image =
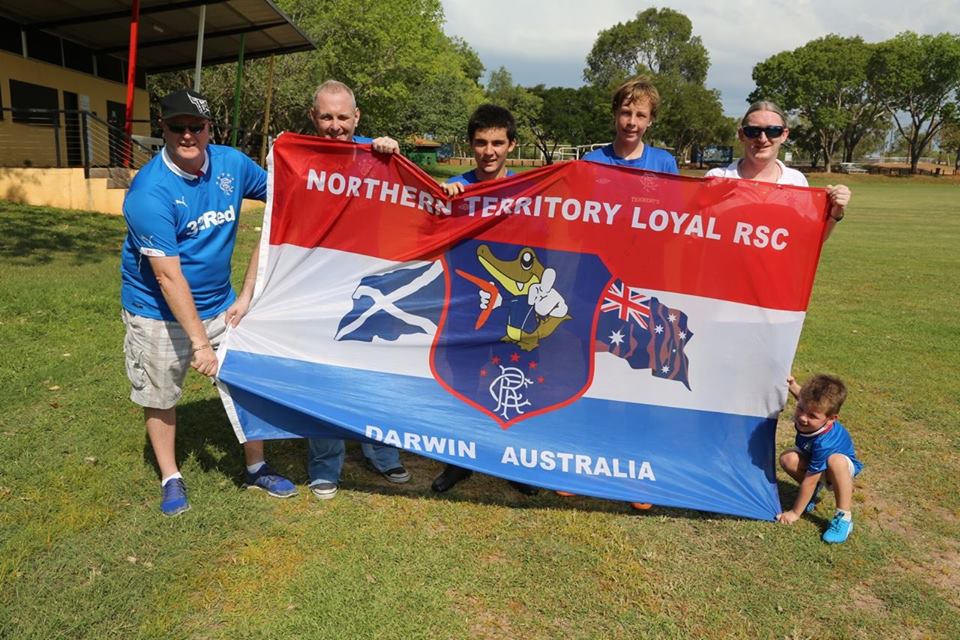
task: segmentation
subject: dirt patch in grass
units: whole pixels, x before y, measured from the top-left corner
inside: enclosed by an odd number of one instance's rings
[[[943,595],[945,600],[955,608],[960,609],[960,553],[956,549],[932,552],[928,563],[911,567],[913,573],[940,591]]]
[[[869,586],[862,584],[858,584],[849,593],[850,599],[850,603],[854,606],[867,612],[871,615],[877,616],[885,614],[887,610],[886,604],[870,590]]]
[[[511,620],[517,612],[513,610],[515,606],[510,606],[510,611],[490,611],[483,600],[475,596],[465,596],[455,589],[451,589],[446,593],[452,604],[464,617],[468,622],[470,637],[481,640],[518,637],[512,626]],[[522,608],[522,604],[513,603],[517,607]]]

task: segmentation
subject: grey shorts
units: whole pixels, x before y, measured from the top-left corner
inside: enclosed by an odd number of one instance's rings
[[[124,347],[126,371],[131,384],[130,400],[141,406],[158,409],[168,409],[174,407],[182,394],[182,386],[193,356],[191,341],[178,322],[157,320],[135,315],[123,309],[121,315],[126,328]],[[215,317],[203,321],[210,341],[214,347],[218,347],[226,329],[224,312]]]

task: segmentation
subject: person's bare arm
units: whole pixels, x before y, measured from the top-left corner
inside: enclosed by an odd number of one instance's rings
[[[202,322],[199,317],[189,285],[182,273],[179,256],[166,256],[164,257],[149,257],[150,264],[158,282],[163,297],[176,319],[190,339],[193,353],[191,366],[203,375],[216,376],[218,365],[217,359]]]
[[[256,281],[259,262],[260,240],[259,234],[246,271],[242,288],[236,300],[227,310],[225,319],[227,324],[234,327],[239,323],[248,311],[253,297]]]

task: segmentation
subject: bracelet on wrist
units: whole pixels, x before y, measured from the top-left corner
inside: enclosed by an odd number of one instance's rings
[[[192,353],[195,353],[202,350],[207,348],[211,348],[212,350],[212,345],[209,343],[205,343],[205,344],[198,346],[192,348]]]

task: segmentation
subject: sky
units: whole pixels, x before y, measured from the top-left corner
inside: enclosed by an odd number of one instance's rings
[[[488,72],[505,66],[517,84],[577,87],[583,85],[582,74],[588,54],[599,32],[621,22],[629,21],[646,8],[670,8],[684,13],[692,22],[694,35],[700,36],[711,58],[706,87],[719,90],[726,115],[740,116],[747,106],[746,97],[753,90],[752,71],[755,64],[780,51],[795,49],[809,41],[831,33],[847,36],[859,35],[869,42],[879,42],[907,30],[923,34],[960,33],[960,0],[737,0],[666,0],[656,3],[631,0],[441,0],[446,18],[445,33],[463,38],[477,51]]]

